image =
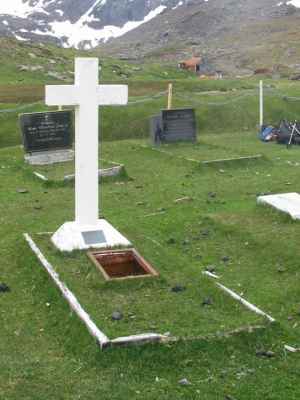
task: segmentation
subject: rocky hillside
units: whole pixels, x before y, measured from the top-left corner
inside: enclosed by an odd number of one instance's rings
[[[150,22],[145,24],[116,40],[111,40],[104,46],[107,52],[130,58],[153,57],[162,60],[179,60],[192,55],[199,55],[205,58],[218,70],[230,75],[243,75],[252,74],[255,69],[263,67],[268,68],[274,74],[286,74],[300,72],[300,34],[299,30],[300,12],[300,1],[256,0],[209,0],[205,2],[194,0],[181,7],[165,11]]]
[[[187,0],[71,0],[11,0],[0,2],[0,36],[13,36],[20,40],[49,41],[65,47],[73,47],[89,49],[112,37],[118,37],[129,31],[154,18],[165,10],[175,8],[180,5],[184,6]]]

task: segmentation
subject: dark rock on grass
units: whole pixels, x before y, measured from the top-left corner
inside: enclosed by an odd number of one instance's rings
[[[123,319],[123,314],[119,311],[115,311],[112,313],[112,317],[111,317],[113,321],[119,321]]]
[[[186,289],[186,287],[179,285],[177,285],[171,288],[171,292],[175,293],[179,293],[185,291]]]
[[[201,230],[201,235],[204,237],[208,237],[210,233],[211,232],[207,229],[206,229],[202,231]]]
[[[207,272],[214,273],[216,272],[216,267],[214,265],[210,265],[205,268],[205,269]]]
[[[223,261],[221,262],[228,263],[230,261],[230,257],[228,256],[223,256],[221,260]]]
[[[185,239],[182,243],[182,245],[186,246],[190,244],[190,241],[187,239]]]
[[[286,272],[286,269],[282,266],[278,266],[277,271],[277,272],[281,274],[282,273]]]
[[[174,238],[170,238],[165,242],[169,245],[171,245],[176,244],[176,240]]]
[[[261,350],[257,351],[256,352],[256,356],[260,357],[271,358],[275,357],[275,353],[271,351]]]
[[[1,283],[0,286],[0,293],[5,293],[10,292],[10,288],[4,283]]]
[[[216,198],[217,194],[214,192],[209,192],[208,195],[209,198]]]
[[[213,304],[213,300],[209,297],[208,297],[204,299],[202,303],[202,306],[212,306]]]

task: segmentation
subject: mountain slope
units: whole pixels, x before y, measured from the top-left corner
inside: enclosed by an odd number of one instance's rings
[[[272,68],[275,72],[284,68],[299,71],[300,43],[299,21],[300,15],[300,9],[294,6],[300,6],[298,0],[294,2],[286,1],[280,3],[276,0],[210,0],[206,2],[192,1],[182,7],[172,10],[167,10],[152,21],[128,33],[117,40],[111,40],[104,47],[107,52],[113,54],[120,54],[125,57],[133,58],[145,56],[151,56],[165,60],[177,60],[194,55],[204,56],[217,69],[229,74],[245,74],[250,73],[256,68],[263,66]]]
[[[154,18],[165,9],[176,7],[180,4],[185,4],[186,0],[182,1],[176,0],[12,0],[0,3],[0,36],[14,36],[20,40],[37,40],[54,42],[65,47],[91,48],[112,37],[117,37]]]

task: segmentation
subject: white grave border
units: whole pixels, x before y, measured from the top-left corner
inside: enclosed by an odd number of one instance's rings
[[[50,276],[61,292],[63,296],[67,301],[72,309],[85,325],[90,333],[96,340],[102,350],[111,347],[134,345],[140,345],[148,343],[167,343],[194,340],[205,340],[210,339],[213,337],[220,338],[220,334],[218,331],[215,336],[211,334],[206,336],[194,337],[173,337],[168,334],[150,333],[145,333],[136,335],[132,335],[124,337],[118,337],[114,339],[110,339],[98,328],[89,315],[83,308],[73,293],[60,279],[59,275],[51,264],[46,258],[28,233],[24,233],[23,235],[30,248],[33,252],[41,264]],[[215,283],[217,287],[228,294],[251,311],[262,316],[270,323],[274,323],[275,319],[252,304],[231,290],[219,283]],[[229,337],[242,332],[251,332],[261,329],[265,329],[265,326],[261,325],[256,325],[254,326],[248,326],[236,329],[231,332],[224,333],[223,337]],[[215,279],[219,279],[219,276],[209,276]],[[203,275],[208,275],[204,271]]]

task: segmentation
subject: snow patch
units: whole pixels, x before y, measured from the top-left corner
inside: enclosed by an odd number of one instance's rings
[[[61,39],[67,37],[67,42],[64,47],[79,47],[81,42],[86,42],[85,48],[96,47],[101,41],[105,42],[111,38],[119,37],[154,18],[165,10],[167,6],[160,6],[153,10],[140,21],[130,21],[121,27],[108,25],[99,30],[89,27],[86,23],[87,19],[92,18],[88,15],[93,11],[95,5],[93,5],[77,22],[73,24],[69,21],[59,22],[58,21],[51,23],[51,31],[47,33],[49,35],[61,38]],[[100,0],[102,5],[105,0]]]

